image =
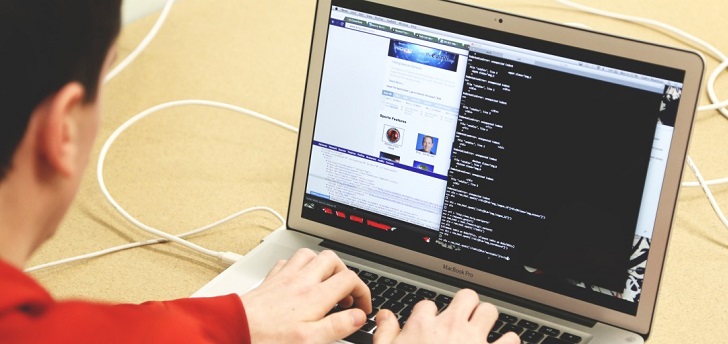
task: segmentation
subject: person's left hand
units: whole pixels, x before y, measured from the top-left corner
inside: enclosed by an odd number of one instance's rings
[[[370,289],[331,251],[324,251],[319,254],[307,249],[301,249],[288,260],[278,262],[260,286],[241,296],[246,311],[252,342],[319,343],[328,343],[348,336],[365,324],[367,314],[372,312]],[[338,303],[342,308],[355,307],[328,315],[326,314]]]

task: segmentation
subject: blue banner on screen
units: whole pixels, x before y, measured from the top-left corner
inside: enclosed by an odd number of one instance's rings
[[[458,65],[458,55],[454,53],[449,52],[438,49],[422,46],[408,42],[394,40],[390,40],[389,56],[392,57],[417,63],[455,72]]]

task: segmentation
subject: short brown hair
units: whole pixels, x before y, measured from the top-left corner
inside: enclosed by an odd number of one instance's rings
[[[85,102],[95,101],[100,74],[108,51],[119,33],[121,0],[0,0],[0,180],[9,170],[14,153],[26,130],[31,112],[45,99],[71,81],[81,82],[85,89]]]

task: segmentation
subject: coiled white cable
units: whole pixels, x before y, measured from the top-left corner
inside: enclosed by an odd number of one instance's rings
[[[146,225],[129,214],[113,197],[106,186],[103,174],[104,163],[109,150],[112,145],[119,136],[128,128],[140,120],[152,114],[161,110],[179,106],[194,105],[217,107],[234,111],[248,115],[268,122],[289,130],[293,132],[298,132],[297,128],[280,121],[250,110],[228,104],[218,102],[202,100],[179,100],[158,105],[146,110],[131,118],[113,132],[102,147],[97,165],[97,179],[102,193],[112,206],[126,219],[139,228],[156,236],[161,237],[189,248],[214,257],[222,258],[220,252],[212,251],[170,234]],[[230,220],[223,220],[205,227],[213,227]],[[281,216],[277,215],[284,224],[285,222]],[[237,215],[233,215],[229,218],[237,217]]]

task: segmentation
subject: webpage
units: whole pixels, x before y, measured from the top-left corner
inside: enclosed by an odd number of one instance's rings
[[[573,285],[632,302],[637,301],[656,212],[681,84],[673,82],[458,35],[449,36],[439,31],[337,8],[332,13],[306,192],[312,199],[330,201],[321,203],[326,214],[390,232],[410,224],[419,230],[421,243],[447,249],[447,260],[458,254],[477,258],[479,265],[494,261],[522,264],[531,272],[546,270]],[[331,203],[349,206],[352,214],[331,210]],[[593,218],[606,219],[595,225]],[[598,265],[600,274],[591,274]]]
[[[333,17],[328,44],[340,48],[327,50],[316,128],[307,192],[331,200],[354,206],[434,230],[439,227],[450,156],[459,108],[467,51],[427,41],[424,34],[417,39],[416,33],[401,27],[399,34],[375,29],[346,20],[346,16]]]

